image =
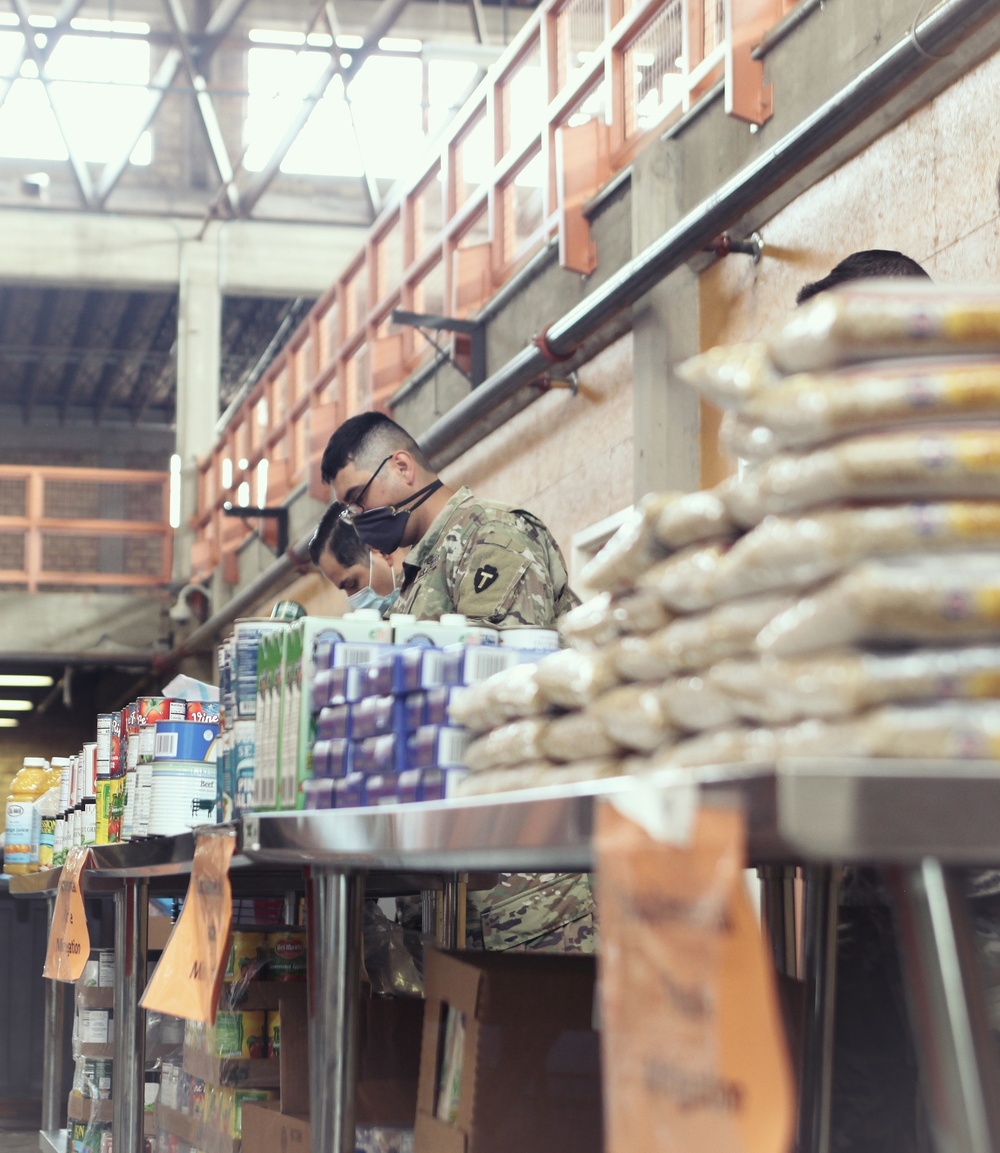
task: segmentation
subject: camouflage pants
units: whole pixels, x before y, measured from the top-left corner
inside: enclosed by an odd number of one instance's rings
[[[467,909],[467,947],[497,951],[541,951],[553,953],[595,953],[597,944],[596,911],[588,874],[546,873],[542,874],[504,873],[495,887],[487,892],[470,894]]]

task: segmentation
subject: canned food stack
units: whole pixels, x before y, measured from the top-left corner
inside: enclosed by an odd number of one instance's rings
[[[406,617],[391,618],[397,643],[361,653],[353,646],[331,646],[315,679],[312,704],[316,715],[311,778],[302,785],[308,808],[340,808],[443,799],[454,794],[465,776],[463,762],[471,734],[451,719],[449,708],[454,692],[537,657],[536,650],[520,646],[552,644],[557,638],[545,630],[518,629],[511,645],[501,644],[505,634],[468,624],[464,617],[448,616],[437,622],[422,622]]]
[[[94,950],[91,954],[75,987],[72,1050],[75,1064],[73,1082],[67,1105],[67,1153],[80,1149],[93,1151],[110,1150],[113,1097],[113,1049],[114,1031],[113,1010],[115,975],[114,953],[110,950]]]
[[[236,926],[215,1022],[212,1026],[190,1021],[184,1023],[183,1056],[164,1061],[156,1120],[159,1148],[183,1152],[189,1150],[210,1150],[237,1153],[242,1136],[243,1105],[278,1100],[281,999],[301,989],[306,979],[306,934],[296,926]]]

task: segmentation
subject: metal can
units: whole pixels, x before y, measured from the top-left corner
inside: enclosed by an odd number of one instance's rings
[[[113,1062],[109,1059],[84,1058],[83,1065],[82,1094],[86,1098],[97,1100],[110,1100],[112,1096],[112,1078]]]
[[[266,1015],[264,1011],[221,1011],[217,1013],[215,1027],[215,1055],[224,1058],[258,1058],[266,1055]]]
[[[231,982],[259,979],[264,975],[268,956],[267,934],[263,931],[253,930],[234,930],[232,937],[232,946],[224,980]]]
[[[281,1033],[280,1022],[280,1010],[267,1011],[266,1018],[267,1042],[267,1052],[269,1057],[280,1057],[280,1037]]]
[[[306,980],[307,960],[307,943],[304,929],[290,928],[267,933],[267,958],[268,970],[271,980],[285,982],[300,982]]]

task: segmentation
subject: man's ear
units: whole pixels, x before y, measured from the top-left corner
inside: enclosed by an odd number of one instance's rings
[[[409,486],[414,486],[417,476],[417,466],[412,454],[405,450],[397,450],[393,455],[391,465],[396,471],[400,478]]]

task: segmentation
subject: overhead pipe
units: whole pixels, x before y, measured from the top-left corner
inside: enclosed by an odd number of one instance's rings
[[[728,227],[857,126],[915,76],[929,67],[935,56],[944,55],[1000,9],[996,0],[946,0],[882,57],[705,200],[560,319],[548,326],[535,340],[456,405],[419,438],[420,447],[438,469],[453,461],[510,417],[516,400],[522,408],[538,396],[526,398],[516,395],[543,377],[553,364],[573,358],[587,338],[636,303],[668,275],[711,244]]]
[[[538,381],[555,363],[572,359],[587,338],[615,320],[622,331],[630,325],[625,312],[668,275],[714,242],[731,224],[780,187],[790,177],[846,135],[895,92],[989,18],[1000,13],[1000,0],[947,0],[881,58],[608,279],[454,407],[419,438],[420,447],[439,469],[451,462],[533,399],[517,395]],[[153,661],[157,668],[174,667],[184,658],[209,646],[228,625],[308,559],[308,537],[303,538],[187,638],[183,644]]]

